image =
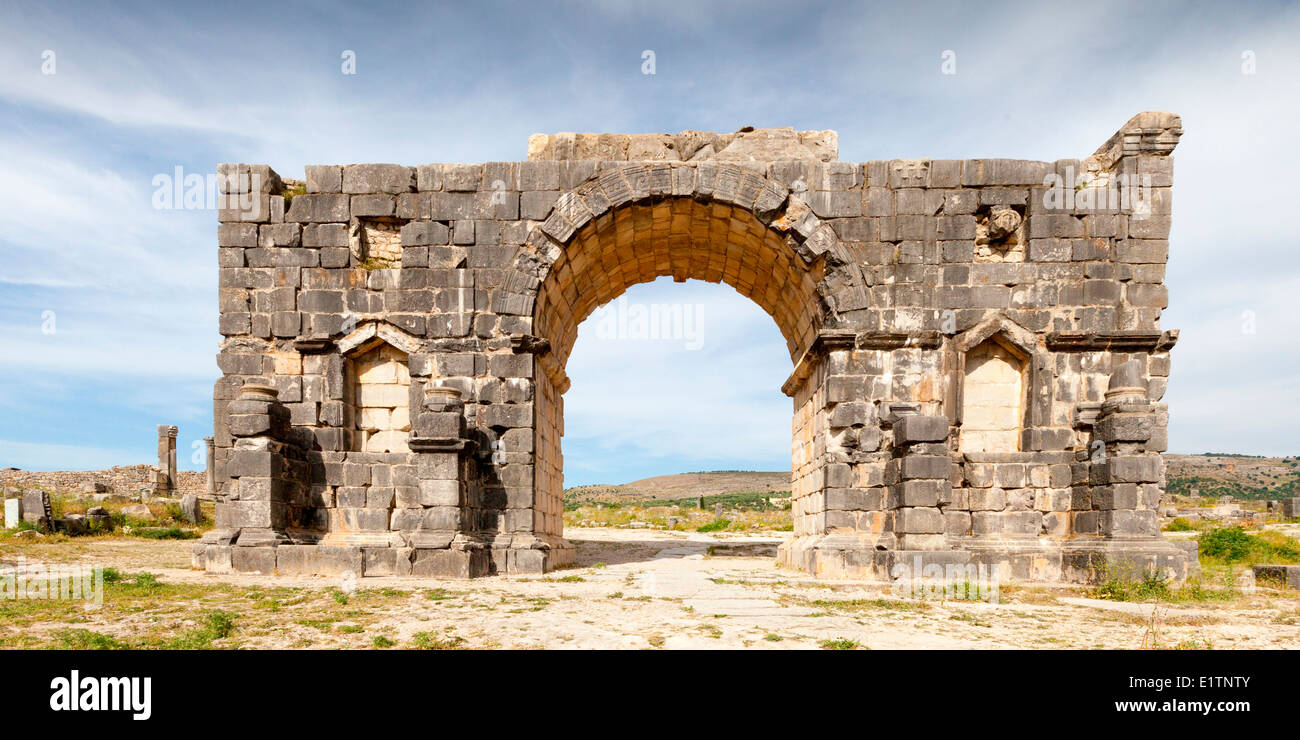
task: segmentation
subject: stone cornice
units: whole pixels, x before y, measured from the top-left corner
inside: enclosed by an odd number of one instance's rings
[[[1179,335],[1179,330],[1169,330],[1162,332],[1123,331],[1106,333],[1068,332],[1052,332],[1047,335],[1047,349],[1054,351],[1116,351],[1161,352],[1170,350],[1177,342]]]

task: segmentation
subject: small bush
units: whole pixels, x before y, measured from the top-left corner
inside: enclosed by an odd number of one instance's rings
[[[1239,527],[1229,527],[1208,532],[1200,536],[1200,550],[1203,555],[1222,559],[1228,562],[1237,562],[1243,560],[1248,556],[1255,545],[1256,538]]]
[[[724,518],[718,518],[711,522],[700,526],[697,529],[698,532],[713,532],[727,529],[731,524],[731,520]]]
[[[118,583],[124,580],[126,576],[119,569],[112,567],[103,568],[103,580],[105,584],[114,583]]]
[[[100,633],[85,629],[71,629],[57,632],[55,636],[57,649],[72,650],[116,650],[129,649],[129,645],[110,635]]]
[[[135,536],[148,539],[167,540],[185,540],[199,538],[199,534],[189,530],[185,530],[175,526],[161,528],[135,528],[132,533]]]
[[[235,629],[234,621],[237,615],[233,613],[224,611],[217,610],[209,613],[204,620],[205,627],[209,633],[213,634],[213,639],[222,639],[229,636]]]
[[[207,612],[203,618],[199,628],[187,630],[162,646],[164,649],[179,650],[204,650],[211,649],[213,641],[229,637],[235,630],[235,619],[239,616],[235,613],[218,610]]]
[[[417,632],[412,637],[413,646],[417,649],[426,650],[447,650],[458,649],[464,641],[462,638],[453,636],[445,638],[441,638],[431,632]]]
[[[1225,564],[1286,563],[1300,563],[1300,542],[1277,531],[1265,531],[1258,534],[1250,534],[1240,527],[1226,527],[1206,532],[1199,537],[1200,552],[1202,556]]]
[[[1192,521],[1185,517],[1176,517],[1164,527],[1165,531],[1177,532],[1178,531],[1194,531],[1196,528]]]
[[[1227,588],[1210,588],[1198,581],[1189,581],[1180,587],[1174,587],[1166,574],[1156,571],[1147,571],[1135,578],[1127,574],[1100,575],[1096,585],[1090,589],[1090,595],[1095,598],[1121,602],[1142,601],[1187,602],[1228,601],[1238,594],[1229,584]]]

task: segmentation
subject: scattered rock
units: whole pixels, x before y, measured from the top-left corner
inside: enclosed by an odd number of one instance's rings
[[[179,506],[186,521],[192,524],[197,524],[201,517],[201,513],[200,502],[196,494],[188,494],[181,498]]]
[[[143,504],[134,504],[122,508],[121,512],[126,516],[143,521],[153,521],[155,517],[147,505]]]

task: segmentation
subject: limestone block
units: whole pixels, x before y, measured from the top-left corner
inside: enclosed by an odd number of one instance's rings
[[[942,533],[944,529],[944,519],[939,509],[924,507],[902,508],[895,512],[894,525],[896,533],[915,533],[919,534],[932,533]]]
[[[343,194],[322,194],[303,194],[294,198],[285,216],[286,221],[300,223],[347,222],[350,216],[349,197]]]
[[[235,546],[231,548],[231,566],[234,571],[244,573],[254,573],[264,575],[271,575],[275,573],[278,547],[268,546],[253,547]]]
[[[949,496],[950,487],[947,480],[907,480],[895,486],[895,506],[908,507],[932,507],[937,505],[941,496]]]
[[[895,443],[901,445],[912,444],[920,442],[939,442],[946,439],[949,431],[947,417],[914,414],[901,417],[894,425],[894,431]]]
[[[1000,511],[1006,508],[1007,502],[1006,492],[1000,488],[970,488],[968,495],[969,507],[971,511]]]
[[[415,550],[408,548],[363,548],[364,560],[364,576],[399,576],[410,575],[412,570],[412,561]]]
[[[411,574],[417,576],[459,579],[466,579],[488,574],[488,554],[482,550],[466,551],[447,549],[432,550],[428,549],[416,549],[412,563]]]
[[[454,479],[444,480],[424,479],[419,481],[418,487],[420,505],[431,507],[455,507],[460,505],[461,499],[461,482]],[[438,526],[430,526],[427,528],[436,529],[443,528]]]
[[[309,165],[305,167],[306,179],[306,189],[308,193],[341,193],[342,177],[342,168],[338,166],[319,166]]]
[[[899,478],[904,479],[919,479],[923,478],[940,479],[947,479],[951,472],[951,458],[946,456],[930,455],[917,455],[913,454],[899,459]]]
[[[342,192],[350,194],[401,193],[416,190],[416,168],[390,164],[361,164],[343,167]]]

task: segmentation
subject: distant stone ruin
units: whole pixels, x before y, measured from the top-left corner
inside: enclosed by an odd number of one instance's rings
[[[897,567],[985,564],[1007,579],[1083,581],[1112,566],[1161,569],[1181,579],[1198,568],[1193,543],[1167,543],[1158,530],[1168,412],[1162,401],[1177,333],[1160,327],[1171,210],[1172,152],[1183,130],[1177,115],[1152,111],[1135,116],[1090,157],[1046,162],[997,159],[838,161],[836,133],[745,129],[733,134],[561,134],[532,136],[526,163],[308,166],[305,184],[283,179],[265,165],[222,165],[229,202],[219,215],[221,378],[215,385],[214,476],[218,527],[195,548],[194,565],[213,571],[455,576],[544,572],[574,559],[562,529],[565,366],[582,320],[631,286],[665,276],[727,283],[771,314],[786,340],[793,370],[782,390],[793,399],[793,536],[779,551],[780,564],[822,576],[890,578]]]

